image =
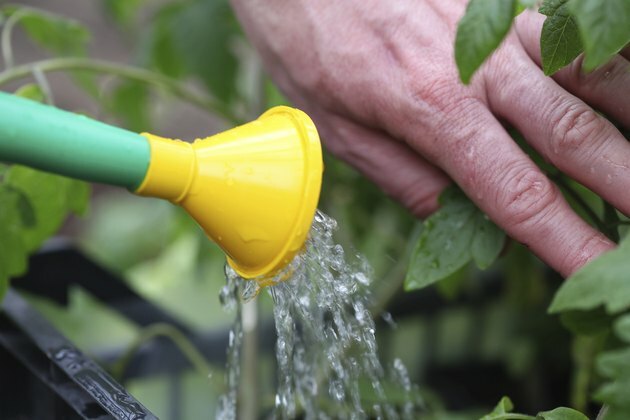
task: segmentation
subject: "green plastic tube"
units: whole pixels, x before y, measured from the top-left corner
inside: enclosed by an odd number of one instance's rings
[[[0,92],[0,161],[20,164],[82,180],[126,187],[133,191],[143,182],[150,160],[150,148],[147,139],[140,135],[129,131],[105,124],[87,117],[65,111],[12,95]]]

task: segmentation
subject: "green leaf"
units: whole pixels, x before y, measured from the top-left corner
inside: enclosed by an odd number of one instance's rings
[[[410,264],[405,281],[405,290],[411,290],[424,287],[445,278],[454,273],[470,261],[470,245],[473,233],[473,207],[467,204],[465,199],[458,197],[462,194],[452,188],[443,193],[440,199],[443,207],[426,220],[411,257]]]
[[[100,90],[98,84],[98,75],[92,72],[88,71],[75,70],[68,72],[71,76],[76,86],[80,88],[89,95],[93,98],[97,100],[102,100]]]
[[[608,406],[608,412],[605,419],[622,419],[629,418],[630,414],[630,381],[630,347],[620,349],[612,350],[599,355],[596,361],[596,371],[603,377],[610,379],[609,381],[601,385],[598,390],[594,393],[594,398]]]
[[[607,406],[605,417],[601,417],[606,420],[628,420],[630,417],[630,408],[615,407]]]
[[[0,300],[8,288],[8,279],[26,271],[28,254],[40,246],[42,242],[55,232],[61,225],[70,211],[78,214],[84,212],[88,202],[89,188],[86,183],[16,165],[4,169],[4,173],[0,183]]]
[[[28,229],[24,229],[22,235],[26,249],[31,252],[40,245],[42,241],[53,233],[59,225],[64,214],[65,195],[58,192],[63,189],[61,177],[15,165],[5,177],[5,183],[26,196],[33,209],[35,222]]]
[[[630,250],[630,236],[626,236],[622,241],[617,249],[609,251],[585,266],[567,279],[556,293],[549,309],[549,313],[557,313],[570,310],[590,310],[603,305],[608,314],[615,314],[630,308],[630,283],[627,276],[630,271],[630,260],[627,255]]]
[[[67,211],[71,212],[79,216],[82,216],[86,214],[88,210],[91,191],[90,185],[88,183],[76,180],[67,179],[66,184],[66,205]]]
[[[552,420],[589,420],[587,416],[580,412],[576,410],[570,408],[564,407],[558,407],[558,408],[548,411],[538,413],[537,419]]]
[[[630,2],[626,0],[570,0],[568,5],[576,19],[585,51],[583,66],[586,71],[590,71],[604,64],[630,42]]]
[[[24,245],[21,233],[22,227],[22,218],[18,208],[19,197],[17,193],[4,185],[0,185],[0,302],[9,287],[9,279],[13,276],[21,274],[26,270],[27,262],[27,252]]]
[[[164,74],[173,77],[178,78],[185,74],[186,70],[183,61],[183,57],[186,50],[180,50],[175,43],[174,34],[178,29],[174,23],[174,19],[178,18],[185,6],[182,2],[181,3],[169,4],[158,11],[153,18],[153,22],[141,46],[140,62],[151,68]]]
[[[0,193],[0,227],[0,266],[4,270],[4,274],[9,276],[21,273],[25,270],[26,264],[24,243],[21,234],[23,226],[23,218],[20,212],[20,208],[19,204],[20,198],[16,192],[5,186],[0,186]]]
[[[577,25],[565,0],[552,0],[544,3],[540,10],[544,14],[548,16],[543,25],[540,42],[543,70],[546,75],[550,75],[572,62],[583,50],[578,31]]]
[[[496,418],[505,418],[504,414],[512,412],[514,408],[513,404],[508,396],[503,396],[499,402],[495,407],[492,412],[482,417],[480,420],[492,420]]]
[[[549,17],[554,15],[560,7],[566,4],[568,0],[544,0],[538,11],[540,13]]]
[[[609,404],[611,408],[624,409],[630,415],[630,398],[627,397],[630,395],[630,377],[626,377],[621,379],[620,379],[603,384],[594,394],[594,398],[602,403]],[[610,418],[606,415],[606,419]]]
[[[188,4],[176,14],[171,22],[174,48],[180,53],[182,61],[189,74],[199,77],[213,94],[225,103],[229,101],[236,95],[236,81],[238,62],[232,49],[234,37],[238,34],[238,27],[228,2],[223,0],[208,1],[198,0]]]
[[[596,365],[598,373],[605,377],[615,379],[625,379],[630,380],[630,347],[622,349],[609,351],[602,354],[597,358]]]
[[[469,272],[465,266],[460,269],[454,273],[444,278],[436,284],[437,291],[446,299],[451,300],[460,294],[466,284],[466,280],[468,279]]]
[[[480,210],[476,210],[476,218],[477,224],[471,247],[471,251],[472,257],[476,265],[481,269],[487,269],[496,260],[503,248],[505,241],[505,233],[500,229],[484,214]]]
[[[32,100],[38,102],[45,102],[45,95],[41,89],[37,84],[31,83],[22,86],[17,90],[15,91],[15,95]]]
[[[11,8],[11,13],[18,13],[25,14],[19,19],[19,23],[31,40],[41,47],[57,55],[84,56],[90,37],[90,33],[87,29],[77,21],[30,8]]]
[[[36,225],[36,221],[35,212],[31,204],[29,199],[23,191],[14,188],[10,186],[5,185],[5,187],[12,191],[16,196],[16,200],[14,204],[15,209],[19,212],[21,224],[21,226],[28,228],[32,228]]]
[[[560,316],[561,321],[564,326],[575,334],[582,335],[594,335],[611,327],[612,317],[605,312],[602,307],[589,311],[570,311],[561,313]]]
[[[6,186],[18,191],[25,196],[32,208],[34,221],[30,226],[24,226],[21,234],[25,249],[30,252],[40,246],[42,242],[55,232],[61,225],[69,211],[74,211],[78,213],[84,211],[87,200],[86,186],[82,182],[16,165],[13,165],[5,176],[4,181]]]
[[[617,319],[614,325],[614,330],[616,335],[622,340],[630,344],[630,313],[622,316]]]
[[[9,276],[4,273],[2,268],[0,268],[0,303],[2,303],[2,301],[9,287]]]
[[[459,71],[460,77],[464,84],[468,84],[473,74],[493,51],[498,47],[506,35],[517,12],[517,0],[471,0],[468,5],[464,16],[458,25],[455,43],[455,58]]]
[[[405,281],[406,291],[424,287],[450,276],[472,260],[481,268],[487,268],[498,255],[502,248],[506,237],[458,188],[448,188],[440,198],[442,208],[424,222],[424,227],[415,246]]]
[[[105,0],[104,5],[107,12],[118,22],[125,25],[130,24],[139,9],[146,0]]]
[[[114,91],[109,105],[113,113],[121,119],[125,127],[132,131],[141,132],[150,131],[149,98],[149,90],[147,84],[137,81],[128,80],[121,83]]]
[[[609,395],[616,394],[620,384],[626,384],[623,388],[627,390],[625,404],[625,406],[630,407],[630,398],[627,397],[630,395],[630,347],[619,350],[612,350],[599,355],[596,362],[597,373],[607,378],[614,379],[614,382],[603,386],[600,390],[605,389],[604,394]],[[606,397],[602,397],[605,402],[614,403],[614,405],[623,405],[616,401],[612,401]]]

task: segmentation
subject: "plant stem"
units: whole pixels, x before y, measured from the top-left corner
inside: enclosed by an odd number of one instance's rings
[[[579,411],[583,412],[588,408],[590,388],[592,378],[594,362],[602,338],[596,337],[575,336],[573,343],[573,347],[572,354],[574,366],[574,374],[571,393],[571,406]]]
[[[373,319],[376,320],[387,308],[387,307],[400,291],[403,287],[409,263],[412,253],[421,231],[421,225],[416,225],[411,234],[405,241],[407,243],[403,250],[400,251],[400,257],[382,278],[374,293],[374,298],[369,308]]]
[[[44,96],[46,103],[50,105],[54,106],[54,99],[51,88],[45,75],[38,67],[33,67],[32,72],[34,78],[37,84],[41,90]]]
[[[567,183],[563,175],[561,174],[553,174],[549,176],[554,182],[574,200],[586,214],[595,226],[601,231],[605,233],[609,230],[606,225],[586,202],[575,190],[572,186]]]
[[[14,67],[0,72],[0,85],[29,76],[33,68],[37,68],[43,73],[74,70],[95,72],[96,73],[109,74],[158,86],[170,92],[176,96],[205,110],[210,111],[220,116],[233,125],[241,124],[242,120],[234,115],[227,107],[209,96],[198,93],[192,89],[176,80],[153,71],[137,67],[115,63],[103,60],[83,58],[52,58]]]
[[[611,204],[604,200],[603,199],[604,211],[604,222],[607,227],[607,231],[606,233],[609,238],[615,242],[619,244],[620,237],[618,227],[620,220],[616,210]]]
[[[112,364],[111,369],[112,374],[116,379],[121,380],[127,367],[133,356],[143,344],[155,338],[160,336],[168,338],[173,342],[192,365],[203,377],[208,377],[211,371],[211,367],[204,357],[183,333],[171,325],[163,323],[157,323],[147,327],[141,331],[140,335],[136,338],[117,361]]]
[[[4,23],[4,27],[0,36],[0,47],[2,51],[3,58],[6,70],[14,66],[14,59],[12,47],[12,40],[13,30],[16,24],[22,19],[31,15],[36,15],[45,16],[54,19],[59,19],[60,16],[42,9],[27,6],[15,3],[6,5],[4,6],[17,9],[11,13]],[[2,24],[1,19],[0,24]]]
[[[29,14],[31,10],[25,9],[19,9],[8,18],[4,24],[0,38],[0,42],[4,63],[7,70],[13,67],[14,63],[14,60],[12,48],[12,35],[14,26],[18,23],[18,21]]]
[[[393,266],[383,278],[384,279],[374,295],[375,296],[369,309],[373,319],[377,319],[385,310],[390,302],[398,293],[400,291],[405,279],[405,275],[408,265],[408,257],[403,257]]]

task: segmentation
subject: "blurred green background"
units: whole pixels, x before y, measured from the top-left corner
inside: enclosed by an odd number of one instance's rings
[[[326,169],[319,208],[339,221],[338,242],[365,255],[373,269],[373,313],[378,322],[377,336],[384,365],[402,358],[426,403],[423,419],[469,419],[489,411],[502,395],[510,395],[521,412],[533,412],[577,401],[581,394],[579,379],[581,355],[589,350],[589,344],[573,340],[556,319],[546,315],[546,308],[560,280],[519,244],[508,244],[499,262],[483,273],[468,265],[447,280],[421,291],[406,294],[402,291],[410,250],[421,228],[419,222],[344,163],[326,154]],[[255,117],[270,106],[287,103],[262,70],[261,63],[240,30],[226,0],[105,0],[101,1],[35,0],[21,3],[63,16],[59,22],[34,28],[16,27],[13,39],[14,60],[22,65],[67,54],[147,69],[175,81],[208,101],[193,101],[163,84],[128,79],[115,72],[88,72],[77,70],[46,75],[56,105],[137,131],[150,131],[187,140],[206,136]],[[222,310],[217,296],[225,281],[223,273],[225,257],[181,210],[165,202],[135,197],[127,192],[94,185],[87,216],[70,219],[58,234],[71,238],[90,258],[119,275],[144,298],[157,304],[199,334],[228,331],[235,316]],[[29,296],[30,301],[69,338],[95,359],[103,360],[105,354],[125,350],[144,332],[83,290],[75,288],[65,308],[39,296]],[[225,391],[223,364],[213,363],[210,378],[192,368],[178,375],[153,375],[149,366],[140,377],[121,380],[131,393],[161,418],[194,419],[213,417],[219,396]],[[258,347],[254,360],[244,361],[243,394],[258,396],[248,400],[259,417],[265,417],[273,407],[275,384],[273,351]],[[265,292],[252,304],[261,326],[270,322],[272,303]],[[57,39],[62,48],[52,48],[37,35]],[[5,90],[16,90],[25,81],[4,85]]]

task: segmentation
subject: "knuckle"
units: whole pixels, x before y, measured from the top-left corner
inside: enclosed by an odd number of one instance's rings
[[[452,84],[447,78],[438,77],[431,80],[423,79],[412,79],[409,84],[410,94],[415,103],[422,107],[443,107],[454,98]]]
[[[412,102],[411,110],[416,116],[421,115],[425,115],[442,120],[448,119],[452,121],[452,115],[460,113],[473,104],[479,104],[478,92],[470,88],[464,88],[453,82],[454,78],[440,76],[411,78],[408,82],[408,93]]]
[[[564,106],[559,106],[555,112],[555,116],[551,122],[552,126],[550,140],[551,151],[555,154],[571,153],[582,150],[590,150],[585,145],[593,146],[598,133],[602,131],[602,122],[596,113],[585,104],[576,101],[572,101]]]
[[[556,206],[559,192],[549,179],[536,168],[529,165],[517,167],[509,171],[502,186],[498,191],[497,203],[498,209],[504,213],[504,219],[508,228],[519,230],[536,228],[541,226],[552,216]]]

